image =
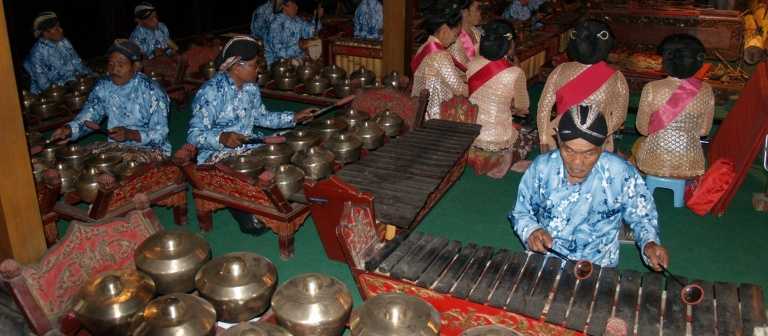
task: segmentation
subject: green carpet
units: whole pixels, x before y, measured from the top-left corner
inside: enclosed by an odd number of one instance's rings
[[[662,243],[671,251],[671,272],[693,279],[717,281],[756,283],[768,289],[768,273],[760,266],[768,257],[768,252],[762,245],[764,237],[768,237],[768,214],[754,211],[751,205],[752,193],[762,191],[767,182],[766,175],[755,164],[725,215],[718,218],[711,216],[699,217],[685,208],[672,208],[672,192],[659,189],[655,194],[660,219]],[[459,180],[418,226],[417,230],[443,236],[452,239],[514,250],[522,250],[522,245],[511,229],[505,214],[513,207],[521,174],[509,173],[502,181],[476,175],[469,167]],[[276,235],[270,233],[255,237],[241,233],[228,211],[219,211],[214,216],[214,229],[204,235],[211,244],[215,256],[235,251],[252,251],[271,259],[277,267],[280,283],[301,273],[318,272],[334,276],[347,284],[357,304],[361,303],[358,291],[346,266],[326,258],[312,219],[308,219],[297,233],[295,239],[295,257],[289,261],[280,260]],[[171,142],[175,151],[185,142],[187,125],[190,115],[188,110],[174,109],[170,117]],[[637,248],[626,245],[621,249],[620,268],[647,271],[640,260]],[[305,105],[270,100],[266,100],[269,109],[300,109]],[[166,228],[174,227],[171,210],[157,207],[157,214]],[[194,206],[190,196],[188,229],[198,232]],[[635,138],[626,136],[619,143],[619,148],[627,149]],[[532,88],[532,108],[538,99],[538,88]]]

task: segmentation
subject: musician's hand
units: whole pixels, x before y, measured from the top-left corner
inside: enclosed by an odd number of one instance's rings
[[[322,18],[324,15],[324,8],[321,6],[319,6],[317,10],[317,16],[318,18]]]
[[[314,108],[307,108],[294,114],[294,121],[295,123],[299,123],[311,120],[313,118],[312,114],[320,109]]]
[[[115,127],[108,130],[109,134],[109,137],[113,140],[117,142],[124,142],[130,140],[130,141],[139,142],[141,141],[141,136],[139,132],[135,130],[132,130],[121,126],[119,127]]]
[[[219,141],[220,143],[229,148],[235,148],[241,146],[247,139],[247,137],[241,134],[234,132],[223,132],[220,134]]]
[[[552,247],[553,240],[550,234],[544,229],[538,229],[530,234],[527,241],[529,249],[535,252],[546,253],[548,249]]]
[[[165,55],[165,50],[162,48],[156,48],[153,53],[154,53],[154,55],[158,57],[161,56]]]
[[[644,250],[644,254],[648,259],[649,265],[653,270],[658,272],[662,270],[660,266],[661,265],[668,269],[669,262],[669,258],[667,250],[663,246],[659,245],[654,242],[650,242],[646,244]]]
[[[63,143],[70,139],[72,132],[71,133],[71,128],[67,125],[66,125],[57,129],[53,132],[51,137],[50,139],[56,143],[59,144]]]
[[[302,49],[307,49],[308,40],[304,39],[301,39],[299,42],[299,48]]]

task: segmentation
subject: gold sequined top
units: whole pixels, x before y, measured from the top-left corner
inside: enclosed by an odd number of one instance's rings
[[[412,96],[418,96],[422,89],[427,89],[429,92],[429,98],[425,120],[440,118],[440,104],[456,95],[467,96],[467,92],[466,75],[454,65],[453,60],[449,52],[444,50],[435,52],[425,57],[415,72],[413,76]],[[431,35],[425,44],[420,47],[416,54],[418,54],[428,43],[435,42],[440,43],[438,39]]]
[[[481,36],[481,32],[479,28],[473,27],[466,33],[473,39],[474,45],[476,51],[476,55],[470,58],[467,54],[467,52],[464,48],[461,41],[457,36],[457,39],[448,49],[451,55],[460,63],[466,67],[471,61],[479,56],[479,44]]]
[[[673,77],[668,78],[651,82],[643,88],[640,100],[636,124],[639,132],[648,137],[640,144],[636,158],[639,169],[647,174],[665,177],[688,178],[702,175],[705,170],[705,159],[699,137],[708,134],[712,125],[714,113],[714,95],[711,87],[707,83],[703,83],[697,95],[681,113],[663,129],[648,136],[648,126],[651,115],[662,107],[680,84],[681,80]]]
[[[511,106],[517,109],[527,111],[529,107],[529,98],[526,86],[526,76],[522,69],[516,66],[512,66],[495,75],[472,94],[469,99],[474,104],[478,105],[479,109],[477,123],[482,126],[480,134],[474,142],[474,146],[489,151],[497,151],[509,148],[514,144],[518,136],[518,131],[513,127]],[[489,63],[489,59],[479,56],[469,63],[467,75],[471,76]]]
[[[537,125],[540,139],[540,143],[555,147],[554,130],[559,122],[559,117],[552,121],[552,117],[557,114],[553,111],[556,101],[556,91],[590,66],[576,62],[566,62],[556,67],[547,79],[538,105],[537,118]],[[582,103],[596,106],[604,115],[607,121],[609,134],[613,133],[622,127],[626,118],[629,95],[629,89],[625,78],[620,71],[616,71],[602,86]],[[606,150],[613,151],[612,137],[609,136],[604,146]]]

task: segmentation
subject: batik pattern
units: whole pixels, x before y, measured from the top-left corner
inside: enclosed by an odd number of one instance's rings
[[[258,87],[252,83],[245,83],[239,90],[226,72],[220,72],[204,84],[197,93],[192,103],[192,117],[189,126],[187,142],[196,146],[198,150],[198,163],[201,164],[221,154],[233,151],[241,152],[251,149],[255,145],[245,145],[233,149],[227,148],[218,140],[222,132],[234,132],[250,137],[260,137],[262,133],[254,130],[255,126],[274,129],[289,128],[295,125],[292,112],[288,111],[278,112],[267,111],[262,102]]]
[[[657,213],[653,198],[638,171],[624,160],[610,153],[603,152],[588,177],[580,183],[574,184],[568,182],[567,175],[560,152],[556,150],[537,157],[525,173],[519,186],[517,199],[514,209],[508,214],[517,235],[527,245],[528,236],[538,229],[544,229],[553,237],[553,248],[573,260],[588,260],[601,266],[616,267],[619,260],[619,243],[618,236],[622,222],[627,223],[634,232],[637,244],[642,250],[649,241],[660,244]],[[644,262],[649,262],[643,254]]]

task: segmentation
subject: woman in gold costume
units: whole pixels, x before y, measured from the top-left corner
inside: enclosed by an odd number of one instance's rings
[[[440,112],[440,104],[455,96],[467,96],[466,78],[461,64],[456,61],[446,49],[456,40],[461,20],[460,5],[456,0],[435,0],[420,2],[423,14],[422,26],[430,35],[425,43],[421,46],[412,60],[411,65],[413,76],[412,96],[418,96],[423,89],[429,90],[429,99],[425,119],[432,119],[439,118]]]
[[[479,55],[478,50],[482,32],[477,26],[481,23],[482,17],[482,2],[475,0],[465,0],[461,10],[461,23],[459,32],[456,40],[448,49],[451,54],[458,62],[466,67],[473,59]]]
[[[699,137],[708,134],[711,128],[714,114],[714,95],[711,87],[695,76],[703,64],[705,53],[704,45],[695,37],[685,34],[677,34],[666,37],[659,47],[659,51],[663,59],[663,67],[670,77],[648,83],[643,89],[640,100],[637,121],[638,132],[646,136],[640,143],[636,156],[638,168],[646,174],[657,176],[687,179],[702,175],[705,169],[705,159]]]
[[[514,56],[514,32],[512,26],[504,20],[496,20],[484,26],[484,32],[479,47],[479,56],[470,62],[467,72],[471,102],[479,107],[479,111],[476,122],[482,126],[480,134],[475,141],[469,155],[469,162],[478,174],[487,175],[494,178],[503,178],[514,163],[525,158],[535,139],[534,132],[526,132],[521,137],[520,126],[513,122],[513,115],[528,115],[529,99],[527,90],[525,73],[510,61]]]

